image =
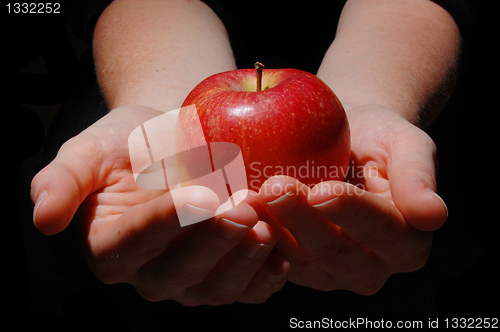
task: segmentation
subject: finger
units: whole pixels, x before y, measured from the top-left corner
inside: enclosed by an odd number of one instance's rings
[[[390,155],[391,157],[388,163],[388,176],[392,195],[396,206],[401,212],[407,221],[415,228],[425,231],[433,231],[439,229],[447,219],[448,211],[444,202],[436,193],[436,170],[434,160],[436,156],[436,148],[432,140],[422,131],[415,129],[414,133],[408,134],[409,138],[405,140],[394,143],[391,147]]]
[[[278,254],[271,252],[267,259],[259,271],[255,275],[245,291],[238,299],[239,302],[248,303],[263,303],[284,286],[290,271],[290,263],[285,258]]]
[[[161,288],[162,294],[156,290],[153,295],[166,298],[180,297],[187,287],[201,283],[204,279],[222,258],[228,252],[239,243],[257,222],[257,214],[247,203],[241,203],[217,217],[198,224],[178,239],[150,264],[143,267],[140,272],[138,284],[147,285],[156,285]]]
[[[82,146],[88,146],[84,137],[79,137],[66,142],[61,148],[56,159],[36,175],[32,181],[31,197],[35,204],[33,220],[36,227],[43,233],[47,235],[53,235],[65,229],[73,217],[78,207],[86,196],[98,185],[99,180],[97,176],[102,164],[101,155],[102,148],[97,143],[92,143],[93,147],[89,150],[81,150]]]
[[[92,192],[101,188],[115,165],[127,165],[129,161],[127,146],[127,136],[136,126],[160,113],[147,107],[130,106],[116,109],[75,137],[67,141],[60,149],[55,159],[34,177],[31,184],[31,197],[35,205],[33,219],[35,226],[44,234],[51,235],[64,230],[70,222],[82,201]]]
[[[212,217],[220,203],[216,194],[208,188],[197,186],[191,186],[177,189],[175,205],[170,192],[145,203],[133,207],[129,209],[115,221],[105,224],[101,227],[92,227],[88,232],[87,255],[90,259],[90,264],[98,278],[102,281],[108,283],[128,282],[137,271],[147,262],[162,254],[166,249],[177,237],[194,227],[181,227],[177,213],[178,209],[182,209],[185,216],[190,213],[203,220],[203,212],[207,218]]]
[[[294,238],[286,228],[264,207],[259,204],[259,193],[247,190],[242,193],[238,192],[234,195],[245,195],[244,201],[254,208],[258,215],[260,220],[262,220],[271,225],[278,240],[275,246],[275,250],[285,257],[291,264],[301,264],[306,263],[301,255],[297,243]]]
[[[335,224],[327,220],[308,204],[307,198],[309,194],[309,188],[294,179],[285,177],[274,177],[267,180],[261,189],[261,200],[276,218],[291,234],[295,238],[301,253],[310,262],[321,265],[330,270],[337,269],[336,274],[352,265],[350,261],[355,257],[359,260],[366,260],[365,265],[371,264],[367,261],[373,258],[365,249],[352,240]],[[279,186],[285,190],[281,191],[287,193],[280,195],[280,190],[275,190]],[[269,186],[275,186],[274,191]]]
[[[276,177],[268,180],[267,184],[279,185],[283,188],[287,188],[286,194],[276,198],[272,196],[279,190],[270,191],[271,195],[266,195],[262,198],[271,212],[275,215],[277,220],[287,228],[296,240],[301,254],[306,259],[300,266],[307,269],[309,277],[305,278],[294,273],[294,262],[290,261],[292,268],[290,276],[291,280],[298,280],[302,285],[321,290],[348,289],[357,293],[369,295],[378,291],[385,282],[389,274],[384,262],[372,252],[348,237],[346,233],[339,227],[325,218],[308,204],[307,197],[309,193],[309,188],[290,178],[282,177]],[[295,192],[292,183],[297,183]],[[264,187],[261,193],[266,191]]]
[[[370,250],[385,261],[412,270],[421,267],[426,260],[429,252],[432,238],[432,233],[420,231],[407,224],[403,216],[390,201],[377,195],[365,191],[347,183],[333,181],[321,183],[311,189],[311,194],[309,198],[309,204],[329,221],[342,228],[348,237]]]
[[[248,234],[235,248],[227,253],[201,283],[187,289],[186,293],[192,296],[202,303],[215,305],[222,304],[229,304],[237,301],[247,288],[254,276],[267,259],[276,241],[271,227],[265,223],[259,221],[251,230],[251,235]]]

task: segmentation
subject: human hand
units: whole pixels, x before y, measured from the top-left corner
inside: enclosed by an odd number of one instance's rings
[[[36,175],[32,182],[32,198],[35,203],[34,220],[36,226],[44,234],[55,234],[65,229],[74,217],[82,236],[85,257],[90,268],[99,280],[105,283],[131,283],[144,298],[153,301],[173,299],[184,305],[223,304],[236,301],[253,303],[264,301],[283,286],[286,280],[289,265],[280,255],[270,253],[277,241],[271,226],[258,220],[256,213],[248,204],[243,203],[215,217],[193,225],[180,227],[175,208],[193,209],[194,213],[212,215],[220,205],[217,195],[208,188],[196,186],[179,189],[174,208],[171,193],[164,190],[148,190],[138,187],[135,183],[130,163],[127,140],[133,129],[150,119],[163,113],[146,107],[127,106],[118,108],[63,145],[54,161]]]
[[[275,249],[291,263],[289,281],[319,290],[344,289],[367,295],[377,292],[385,283],[388,277],[394,273],[415,271],[426,263],[430,250],[434,231],[442,226],[447,217],[447,209],[443,201],[436,195],[435,170],[434,160],[436,148],[429,136],[390,109],[375,105],[367,105],[351,109],[348,113],[351,132],[352,156],[346,182],[327,181],[310,188],[289,177],[283,176],[272,177],[263,185],[258,194],[247,201],[255,206],[261,218],[272,225],[277,232],[278,242]]]

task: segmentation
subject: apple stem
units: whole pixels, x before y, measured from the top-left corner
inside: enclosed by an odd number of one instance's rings
[[[257,84],[257,91],[262,91],[262,68],[266,67],[262,64],[263,63],[257,62],[254,65],[256,70]]]

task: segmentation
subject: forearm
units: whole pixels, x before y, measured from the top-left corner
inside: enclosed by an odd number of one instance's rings
[[[224,26],[210,8],[199,1],[167,0],[159,1],[115,0],[100,17],[95,29],[93,49],[98,80],[107,103],[110,109],[125,105],[142,105],[165,111],[180,107],[185,97],[196,84],[211,74],[235,68],[235,63]]]
[[[336,37],[326,54],[318,74],[335,92],[347,110],[363,104],[379,104],[393,109],[413,123],[425,127],[439,112],[446,102],[453,87],[457,69],[460,44],[460,37],[458,29],[454,21],[446,11],[436,4],[428,0],[385,0],[381,1],[363,0],[349,0],[346,5],[339,21]]]

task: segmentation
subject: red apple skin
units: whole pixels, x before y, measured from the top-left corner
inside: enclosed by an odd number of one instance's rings
[[[347,117],[342,105],[331,89],[315,75],[295,69],[264,69],[262,76],[262,91],[256,91],[256,71],[252,69],[242,69],[216,74],[209,77],[196,86],[185,99],[183,106],[195,105],[207,142],[234,142],[240,147],[244,159],[249,189],[257,191],[269,176],[281,174],[292,176],[309,186],[328,180],[343,180],[350,158],[350,135]],[[199,139],[190,136],[189,126],[195,117],[187,112],[180,112],[179,117],[181,141],[190,145]]]

